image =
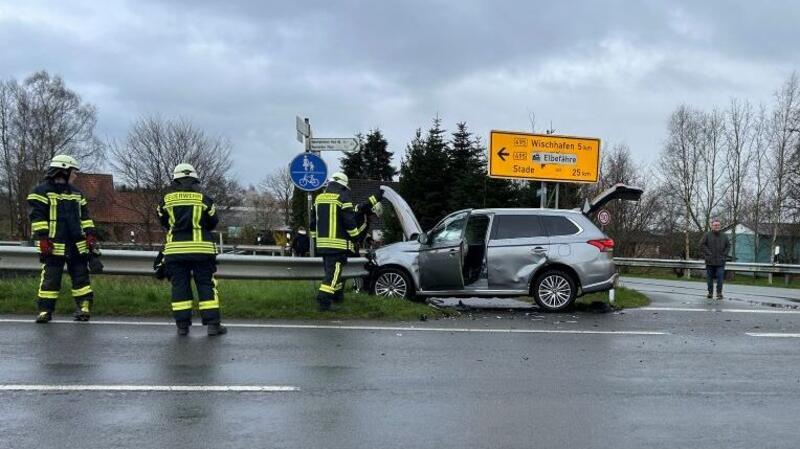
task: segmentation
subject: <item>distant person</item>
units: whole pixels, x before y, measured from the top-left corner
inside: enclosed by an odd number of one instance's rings
[[[702,238],[700,246],[701,250],[701,254],[705,260],[706,266],[708,292],[707,298],[712,298],[714,289],[714,281],[716,278],[716,297],[719,301],[723,299],[723,285],[725,265],[730,245],[728,238],[720,231],[721,227],[720,221],[716,219],[711,222],[711,231]]]
[[[296,257],[306,257],[309,255],[310,247],[310,240],[307,232],[304,227],[299,227],[297,233],[291,243],[291,248],[292,254]]]

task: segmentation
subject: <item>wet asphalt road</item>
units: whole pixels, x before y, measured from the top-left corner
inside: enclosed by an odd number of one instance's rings
[[[652,292],[653,308],[620,313],[543,315],[530,311],[476,312],[467,318],[413,323],[324,323],[328,328],[281,327],[281,322],[265,323],[275,327],[233,327],[228,336],[209,340],[198,326],[190,338],[178,338],[165,322],[90,324],[52,323],[45,326],[13,321],[22,317],[4,317],[0,324],[0,385],[206,385],[295,386],[300,391],[271,393],[192,392],[31,392],[0,391],[0,448],[214,447],[219,448],[290,447],[315,448],[657,448],[696,447],[709,448],[798,447],[797,418],[800,414],[800,339],[787,336],[800,332],[800,313],[733,300],[714,303],[663,281],[656,286],[634,286]],[[417,330],[395,328],[417,326]]]

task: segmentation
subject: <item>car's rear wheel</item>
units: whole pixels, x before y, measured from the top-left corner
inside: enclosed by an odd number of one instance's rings
[[[550,312],[560,312],[568,309],[573,305],[576,298],[577,291],[576,284],[572,276],[565,272],[560,270],[547,270],[536,278],[532,286],[532,294],[536,303],[543,311]]]
[[[394,268],[386,268],[380,270],[376,276],[372,286],[372,293],[377,296],[389,299],[412,299],[416,296],[414,286],[408,275],[404,271]]]

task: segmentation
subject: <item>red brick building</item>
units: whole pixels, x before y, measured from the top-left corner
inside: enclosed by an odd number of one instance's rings
[[[87,200],[90,214],[103,240],[117,242],[131,242],[131,230],[136,244],[148,244],[161,242],[164,237],[164,233],[157,219],[156,212],[156,204],[152,196],[144,192],[117,190],[114,185],[112,175],[108,174],[80,173],[74,185],[82,191]]]

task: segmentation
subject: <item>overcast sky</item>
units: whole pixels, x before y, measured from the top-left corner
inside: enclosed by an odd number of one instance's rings
[[[552,124],[558,133],[599,137],[606,145],[626,141],[640,162],[652,161],[661,148],[668,114],[683,101],[701,108],[724,107],[732,96],[769,103],[772,93],[800,62],[800,2],[667,1],[472,1],[468,0],[384,1],[214,1],[210,0],[136,1],[0,0],[0,77],[21,79],[41,68],[62,76],[68,85],[99,108],[98,134],[104,138],[122,138],[132,121],[144,113],[187,117],[210,132],[228,137],[234,146],[235,171],[245,185],[258,182],[266,173],[286,163],[303,147],[295,140],[295,115],[308,116],[318,137],[345,137],[379,127],[386,135],[397,162],[417,127],[427,128],[437,113],[449,131],[461,120],[486,140],[490,129],[530,130],[529,112],[535,112],[539,131]]]

